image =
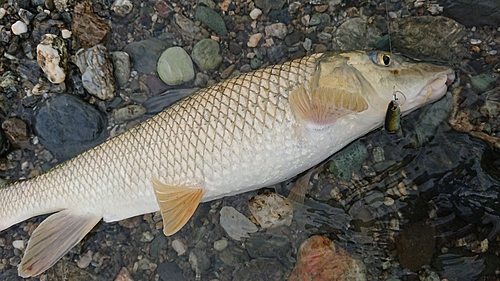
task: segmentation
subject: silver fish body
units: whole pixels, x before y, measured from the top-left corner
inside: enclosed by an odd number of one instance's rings
[[[383,124],[387,104],[392,98],[391,90],[396,86],[407,95],[407,102],[400,107],[403,115],[446,93],[447,84],[453,79],[453,71],[447,67],[403,62],[401,58],[380,52],[360,52],[316,54],[293,61],[244,74],[199,91],[124,133],[54,168],[42,175],[26,181],[13,182],[0,189],[0,231],[36,215],[56,212],[40,224],[32,235],[19,269],[19,274],[24,277],[37,275],[51,266],[85,236],[100,219],[110,222],[161,210],[165,226],[174,232],[185,223],[200,201],[207,201],[255,189],[283,181],[317,164],[352,141]],[[196,196],[191,196],[191,190],[201,190]],[[186,218],[179,222],[175,217],[180,214]],[[170,201],[166,206],[163,198]],[[176,220],[169,226],[169,220]]]

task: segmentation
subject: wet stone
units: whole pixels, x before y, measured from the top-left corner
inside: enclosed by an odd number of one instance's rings
[[[96,45],[103,42],[110,30],[110,28],[106,21],[105,21],[98,16],[94,14],[88,13],[74,13],[71,26],[71,29],[73,33],[78,39],[80,43],[84,48],[88,48]],[[92,30],[92,33],[87,31]]]
[[[436,243],[434,229],[425,222],[417,222],[404,229],[404,230],[400,235],[396,236],[396,246],[398,253],[398,258],[401,266],[415,272],[421,269],[421,267],[430,264],[434,251],[434,247]]]
[[[43,145],[54,153],[59,154],[62,159],[68,159],[75,156],[88,149],[97,145],[105,140],[107,136],[106,129],[107,121],[103,114],[92,106],[71,95],[63,94],[45,102],[39,108],[35,114],[33,122],[35,133]]]
[[[250,260],[249,256],[246,250],[240,247],[236,246],[229,246],[223,250],[219,253],[219,257],[223,263],[229,266],[236,266],[240,264],[244,264]]]
[[[360,18],[352,18],[346,20],[342,25],[338,27],[333,37],[332,44],[332,49],[337,50],[345,50],[368,49],[372,49],[375,41],[382,36],[382,32],[379,29],[372,25],[370,25],[364,20]]]
[[[257,227],[249,219],[235,209],[236,208],[226,206],[221,209],[220,214],[220,224],[224,229],[228,235],[235,240],[240,241],[244,237],[249,237],[249,233],[257,232]]]
[[[158,60],[157,67],[157,71],[162,81],[169,85],[176,85],[192,80],[194,77],[194,71],[193,64],[189,56],[183,48],[177,47],[173,47],[164,51],[160,58]]]
[[[265,32],[267,37],[276,37],[280,39],[284,39],[284,38],[287,34],[287,26],[283,23],[275,23],[265,27]]]
[[[114,110],[113,112],[113,116],[114,120],[118,123],[122,123],[128,121],[138,118],[142,116],[146,113],[146,108],[145,108],[141,105],[137,105],[131,104],[133,105],[128,105]]]
[[[203,38],[201,31],[199,26],[198,26],[191,20],[183,15],[179,13],[175,13],[173,17],[176,25],[177,25],[183,38],[184,39],[188,41],[199,40]]]
[[[162,281],[182,281],[187,279],[183,276],[183,275],[182,271],[176,263],[165,261],[167,262],[159,263],[157,268],[156,270],[158,273]]]
[[[195,19],[205,24],[206,25],[216,33],[220,36],[226,36],[227,34],[227,29],[224,21],[220,15],[216,12],[213,10],[209,8],[204,6],[199,5],[196,7],[195,14]]]
[[[353,172],[358,171],[368,155],[367,147],[359,141],[356,141],[339,152],[333,156],[329,164],[329,171],[341,179],[350,180]]]
[[[220,49],[219,44],[215,41],[211,39],[204,39],[195,44],[191,56],[193,60],[198,66],[201,70],[208,71],[212,71],[218,68],[222,62],[223,58],[220,54]]]
[[[57,36],[52,34],[43,35],[40,43],[37,47],[37,60],[39,65],[49,80],[53,83],[60,83],[64,81],[66,76],[65,70],[67,62],[67,52],[65,44],[63,40]]]
[[[294,31],[286,36],[285,35],[284,41],[287,46],[291,46],[299,42],[302,35],[300,31],[298,30],[294,30]]]
[[[80,49],[75,55],[75,62],[79,68],[82,75],[82,79],[83,87],[92,95],[102,100],[110,100],[114,98],[116,93],[115,79],[113,73],[113,67],[109,60],[106,48],[102,45],[97,45],[88,49]]]
[[[285,44],[281,44],[277,45],[274,45],[270,47],[267,51],[267,55],[268,57],[270,62],[274,64],[274,63],[278,63],[284,56],[287,53],[288,49]]]
[[[273,235],[257,235],[253,234],[246,242],[245,245],[250,257],[255,258],[284,258],[291,249],[291,243],[289,239],[285,236]]]
[[[168,244],[166,237],[163,235],[158,235],[151,241],[150,246],[150,254],[153,258],[157,258],[158,257],[161,250],[165,250],[166,251]]]
[[[191,266],[191,267],[197,274],[205,272],[209,269],[211,265],[210,258],[209,258],[205,249],[194,248],[190,253],[189,256],[189,262]]]
[[[392,22],[391,27],[391,34],[394,39],[393,47],[405,54],[411,55],[415,57],[426,58],[433,58],[447,61],[453,59],[451,55],[459,52],[454,49],[458,41],[462,38],[465,33],[465,27],[451,19],[443,17],[424,16],[420,17],[399,18]]]
[[[443,7],[443,15],[452,18],[458,22],[468,27],[488,25],[493,27],[497,26],[500,21],[500,3],[496,0],[484,0],[480,1],[468,0],[456,0],[452,1],[446,0],[440,0],[439,2]]]
[[[130,76],[130,56],[125,52],[115,52],[111,53],[111,58],[113,63],[114,69],[114,73],[113,73],[116,81],[119,88],[121,88],[126,85]]]
[[[29,139],[28,130],[26,123],[22,120],[18,118],[12,117],[14,118],[9,118],[4,121],[1,126],[7,137],[12,144],[17,147],[20,147],[22,143],[26,143]]]
[[[266,15],[271,9],[280,9],[282,8],[286,1],[287,0],[255,0],[254,2],[256,7],[260,8]]]
[[[163,51],[172,44],[167,40],[161,40],[156,38],[149,39],[131,43],[124,47],[124,51],[128,53],[133,63],[133,68],[140,73],[144,74],[148,74],[156,72],[156,67],[158,59]]]
[[[274,259],[253,259],[249,262],[245,263],[245,265],[234,273],[232,281],[257,281],[280,280],[285,280],[285,275],[286,269],[278,260]]]

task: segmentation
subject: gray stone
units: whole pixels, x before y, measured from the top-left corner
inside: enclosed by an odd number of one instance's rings
[[[213,10],[209,8],[204,6],[199,5],[196,7],[195,14],[195,19],[198,20],[206,25],[220,36],[226,36],[227,34],[227,29],[224,21],[220,15],[216,12]]]
[[[182,271],[175,262],[169,262],[167,261],[159,264],[156,270],[158,273],[162,281],[182,281],[187,279],[183,276],[183,275]]]
[[[437,1],[443,6],[443,15],[453,19],[467,27],[487,25],[497,28],[500,21],[500,1],[496,0],[483,0],[479,1],[475,0],[441,0]]]
[[[260,8],[263,12],[267,14],[271,9],[280,9],[282,8],[286,1],[287,0],[255,0],[254,2],[256,7]]]
[[[256,281],[279,280],[286,280],[285,275],[286,269],[278,260],[274,259],[253,259],[244,266],[234,273],[232,281]]]
[[[173,47],[164,51],[158,61],[157,66],[157,70],[158,74],[162,81],[169,85],[176,85],[192,80],[194,77],[194,71],[193,64],[189,56],[183,48],[179,47]]]
[[[166,251],[168,244],[168,240],[167,242],[166,236],[162,235],[157,235],[150,244],[150,255],[154,258],[158,258],[159,254],[161,250],[165,250]]]
[[[451,19],[443,17],[425,16],[420,17],[414,17],[402,18],[394,20],[391,25],[391,34],[393,37],[393,47],[399,52],[416,57],[425,58],[433,58],[447,61],[452,60],[452,54],[461,53],[460,50],[455,50],[455,46],[460,39],[465,35],[465,27]]]
[[[107,137],[107,130],[106,132],[107,120],[104,114],[91,105],[71,95],[64,94],[47,101],[39,107],[34,116],[33,125],[35,133],[38,137],[41,144],[54,153],[59,154],[62,160],[71,158],[95,146],[104,141]]]
[[[249,238],[245,244],[248,252],[251,258],[284,258],[291,249],[291,243],[289,239],[285,236],[274,235],[264,234],[254,234]]]
[[[246,250],[240,247],[236,246],[230,246],[223,250],[219,253],[219,257],[223,263],[229,266],[235,266],[239,264],[243,264],[249,261],[250,259],[248,254]]]
[[[121,88],[127,83],[130,76],[130,56],[125,52],[114,52],[112,53],[111,54],[111,58],[113,62],[114,68],[114,76],[116,80],[118,87]]]
[[[146,108],[140,105],[136,105],[132,104],[133,105],[129,105],[115,109],[113,112],[113,117],[117,123],[121,123],[132,120],[138,118],[142,116],[146,113]]]
[[[267,55],[269,59],[269,61],[273,64],[278,63],[284,56],[288,50],[288,49],[285,44],[280,44],[278,45],[274,45],[270,47],[267,51]]]
[[[191,266],[192,269],[197,273],[202,273],[207,271],[210,267],[211,263],[206,251],[206,249],[195,248],[190,252],[189,257],[189,262]]]
[[[222,62],[223,58],[220,54],[220,49],[219,44],[215,41],[211,39],[203,39],[197,43],[194,47],[191,55],[193,60],[198,66],[202,70],[206,71],[210,71],[214,70],[218,68]]]
[[[179,28],[182,36],[184,40],[190,41],[195,40],[199,40],[203,38],[203,36],[200,30],[200,27],[196,25],[193,21],[179,13],[177,13],[173,15],[175,23]]]
[[[332,50],[345,50],[368,49],[373,49],[374,43],[376,40],[382,36],[382,32],[379,29],[372,25],[367,23],[367,21],[360,18],[352,18],[346,20],[336,31],[333,37],[332,44]]]
[[[156,38],[149,39],[137,42],[133,42],[124,47],[124,51],[128,53],[133,63],[134,69],[143,74],[147,74],[151,73],[156,72],[156,65],[159,57],[163,50],[168,47],[172,45],[168,40],[161,40]]]

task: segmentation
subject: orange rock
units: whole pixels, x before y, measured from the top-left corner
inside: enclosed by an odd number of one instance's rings
[[[366,280],[365,267],[361,262],[353,258],[342,248],[338,246],[331,240],[323,236],[315,235],[303,242],[299,249],[296,264],[291,275],[289,276],[288,281],[317,281]]]

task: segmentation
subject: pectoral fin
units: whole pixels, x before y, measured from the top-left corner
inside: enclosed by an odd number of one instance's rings
[[[201,187],[194,188],[188,187],[169,186],[162,183],[157,179],[153,177],[153,186],[155,195],[160,208],[161,213],[163,220],[164,235],[168,236],[172,235],[182,228],[192,216],[200,202],[205,192]]]
[[[63,210],[50,216],[41,223],[35,230],[29,241],[25,252],[18,269],[18,275],[24,278],[39,275],[53,265],[73,247],[84,238],[87,234],[102,218],[91,214],[76,214],[69,210]]]

